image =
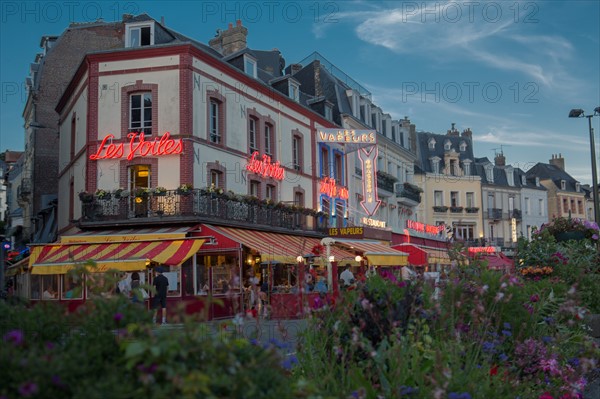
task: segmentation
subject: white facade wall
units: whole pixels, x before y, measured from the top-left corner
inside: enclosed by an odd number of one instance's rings
[[[535,227],[539,228],[543,224],[548,222],[549,218],[547,213],[548,205],[547,191],[543,190],[531,189],[523,188],[521,192],[521,198],[522,220],[520,234],[527,238],[531,238],[531,229]],[[527,209],[527,199],[529,202],[529,209]]]

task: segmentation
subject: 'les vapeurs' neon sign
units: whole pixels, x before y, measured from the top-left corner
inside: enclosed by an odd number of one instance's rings
[[[113,143],[114,135],[110,134],[105,136],[98,148],[97,152],[89,156],[89,160],[116,159],[126,156],[127,160],[131,160],[136,157],[173,155],[177,155],[183,153],[183,143],[182,139],[171,139],[168,131],[164,135],[155,138],[151,141],[146,141],[143,133],[135,133],[131,132],[126,136],[130,139],[127,147],[125,142],[117,143]]]

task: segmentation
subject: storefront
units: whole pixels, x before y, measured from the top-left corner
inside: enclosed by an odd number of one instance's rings
[[[408,253],[408,265],[421,268],[423,272],[441,272],[451,266],[451,260],[446,249],[444,248],[437,248],[405,243],[404,244],[394,245],[392,248]]]

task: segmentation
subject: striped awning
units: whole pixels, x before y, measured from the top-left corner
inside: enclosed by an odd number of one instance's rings
[[[190,231],[197,229],[197,226],[191,227],[171,227],[151,228],[129,229],[99,230],[101,231],[81,231],[75,234],[61,237],[59,242],[64,244],[68,243],[121,242],[148,241],[153,240],[176,239],[184,239]]]
[[[406,266],[408,263],[408,254],[394,249],[377,241],[367,240],[359,240],[335,239],[335,245],[344,248],[356,251],[361,252],[363,257],[367,259],[369,265],[382,266]]]
[[[64,274],[77,265],[90,261],[95,262],[94,272],[102,272],[112,269],[124,271],[133,271],[144,270],[148,262],[152,261],[171,266],[180,265],[198,251],[205,240],[189,238],[187,239],[168,239],[127,242],[105,242],[77,244],[68,244],[62,243],[31,247],[31,254],[29,258],[29,264],[32,270],[32,274]]]

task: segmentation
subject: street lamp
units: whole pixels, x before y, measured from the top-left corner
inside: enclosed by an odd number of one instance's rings
[[[576,118],[583,117],[588,118],[590,139],[591,154],[592,168],[592,187],[593,193],[594,215],[594,219],[597,224],[600,223],[600,206],[599,202],[600,200],[598,192],[597,168],[596,163],[596,153],[594,140],[594,136],[592,124],[592,116],[600,116],[600,107],[596,107],[594,110],[594,114],[589,115],[585,115],[584,110],[580,109],[572,109],[569,113],[569,118]]]

